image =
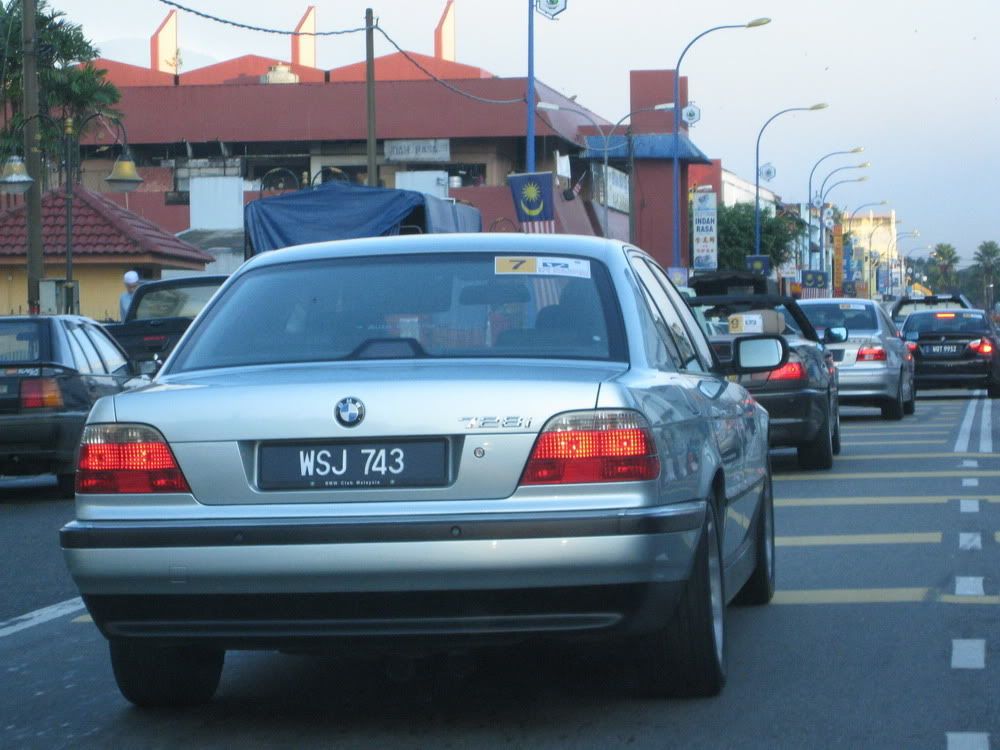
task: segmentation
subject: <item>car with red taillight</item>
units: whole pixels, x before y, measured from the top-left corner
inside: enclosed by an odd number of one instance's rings
[[[884,419],[897,420],[915,412],[917,389],[914,373],[914,358],[897,327],[883,307],[873,300],[858,298],[800,299],[800,307],[820,334],[831,328],[848,329],[847,341],[829,344],[839,372],[841,402],[845,404],[879,407]]]
[[[843,340],[847,332],[830,330],[823,342],[793,298],[768,293],[729,290],[727,294],[694,296],[687,299],[710,339],[717,355],[724,361],[730,358],[733,344],[737,338],[754,333],[768,333],[782,335],[790,350],[788,362],[776,370],[741,377],[740,382],[769,413],[770,444],[775,447],[795,447],[800,467],[810,469],[830,469],[835,455],[840,452],[840,421],[838,373],[826,345]],[[720,335],[719,330],[729,331]]]
[[[903,334],[915,358],[917,383],[923,388],[984,388],[990,398],[1000,398],[1000,337],[994,323],[983,310],[973,309],[914,312],[908,316],[903,327]]]
[[[349,651],[358,640],[394,651],[448,650],[541,637],[623,641],[633,656],[638,685],[648,694],[712,695],[722,689],[727,670],[726,603],[768,603],[774,591],[774,535],[767,413],[735,379],[784,366],[790,352],[781,336],[757,335],[735,341],[729,360],[721,363],[665,271],[647,254],[623,243],[587,237],[495,234],[384,237],[317,244],[265,253],[243,264],[199,315],[150,385],[96,402],[82,435],[75,520],[61,530],[67,565],[96,624],[106,637],[121,693],[139,706],[189,704],[207,701],[217,688],[226,650]]]
[[[61,494],[72,497],[77,463],[77,448],[87,415],[96,399],[121,391],[134,373],[122,350],[97,322],[81,316],[58,315],[54,316],[0,316],[0,475],[22,476],[55,473]]]

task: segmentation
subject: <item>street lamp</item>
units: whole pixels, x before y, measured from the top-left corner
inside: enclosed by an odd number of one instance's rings
[[[543,101],[539,101],[536,106],[536,110],[547,111],[563,111],[578,114],[587,119],[597,130],[603,141],[603,190],[602,231],[605,238],[609,236],[608,192],[609,184],[609,151],[624,147],[625,143],[615,147],[610,147],[610,139],[617,128],[633,115],[641,112],[656,111],[677,110],[674,102],[657,104],[653,106],[636,109],[623,116],[605,133],[603,126],[596,121],[589,113],[582,109],[561,107],[557,104]],[[588,150],[596,150],[587,145]]]
[[[840,180],[834,183],[819,194],[820,206],[826,205],[826,198],[833,189],[843,184],[866,181],[868,176],[862,176],[857,178]],[[825,247],[825,239],[826,229],[825,225],[821,220],[820,229],[820,270],[824,272],[826,268]]]
[[[849,227],[853,226],[853,221],[856,214],[863,209],[871,207],[883,205],[887,205],[886,199],[881,201],[863,204],[859,206],[852,211],[849,216],[848,225]]]
[[[818,103],[808,107],[795,107],[782,110],[771,116],[764,124],[759,131],[756,142],[755,159],[755,189],[754,254],[760,255],[760,203],[759,199],[760,179],[760,144],[762,135],[769,124],[783,114],[799,111],[815,111],[824,109],[828,107],[828,103]]]
[[[721,25],[705,30],[693,38],[684,48],[679,57],[674,70],[673,100],[675,105],[673,123],[673,263],[675,267],[681,265],[680,242],[681,233],[680,228],[680,171],[679,144],[680,114],[680,69],[682,61],[693,44],[706,35],[713,32],[726,29],[755,28],[770,24],[771,18],[762,17],[750,21],[744,24]]]
[[[863,145],[848,150],[836,151],[828,153],[815,162],[810,172],[808,183],[807,199],[809,203],[809,207],[807,213],[807,239],[806,243],[807,265],[811,266],[812,251],[811,250],[811,228],[812,206],[813,199],[812,190],[813,177],[816,170],[821,163],[827,159],[839,155],[846,155],[862,153],[864,149]]]
[[[79,158],[79,146],[78,137],[89,122],[101,116],[116,127],[116,141],[121,138],[122,150],[105,180],[111,188],[119,192],[132,192],[144,181],[138,173],[127,142],[127,133],[123,123],[117,118],[102,112],[94,112],[84,117],[75,129],[73,117],[67,117],[60,123],[47,115],[39,113],[21,123],[21,128],[30,120],[37,118],[44,120],[51,126],[62,130],[63,157],[65,168],[65,202],[66,206],[65,235],[66,272],[64,310],[69,313],[78,313],[72,291],[73,285],[73,217],[74,181],[79,178],[79,165],[75,164],[74,154]],[[0,192],[19,194],[25,193],[34,180],[26,171],[20,157],[14,156],[8,159],[0,173]]]

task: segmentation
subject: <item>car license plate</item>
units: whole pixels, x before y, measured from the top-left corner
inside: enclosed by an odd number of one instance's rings
[[[335,489],[413,487],[431,487],[447,485],[447,453],[445,440],[347,443],[274,444],[261,446],[258,483],[261,489]]]
[[[942,355],[957,354],[959,350],[958,345],[928,345],[923,348],[924,353]]]

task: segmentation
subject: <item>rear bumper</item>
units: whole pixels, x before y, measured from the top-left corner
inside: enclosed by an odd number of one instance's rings
[[[921,359],[917,362],[916,371],[916,381],[918,385],[925,388],[942,387],[984,387],[992,383],[997,383],[998,374],[994,369],[991,360],[930,361]]]
[[[641,510],[458,517],[437,521],[402,519],[337,523],[281,522],[216,524],[73,522],[60,531],[67,564],[97,624],[106,636],[212,641],[227,648],[280,647],[360,636],[495,636],[516,633],[575,633],[613,629],[645,630],[665,621],[689,574],[704,519],[705,503],[695,502]]]
[[[864,367],[857,365],[839,368],[839,397],[841,402],[846,404],[859,403],[877,403],[882,401],[895,399],[899,380],[899,371],[884,367]]]
[[[86,417],[85,412],[65,412],[59,413],[16,415],[0,415],[0,474],[15,475],[28,475],[52,472],[59,473],[75,470],[76,454]]]
[[[754,398],[769,412],[770,444],[774,446],[794,446],[808,442],[814,438],[823,423],[827,408],[827,395],[812,388],[793,392],[773,393],[753,393]]]

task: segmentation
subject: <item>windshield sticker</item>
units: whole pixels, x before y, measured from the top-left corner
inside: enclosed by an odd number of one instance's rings
[[[518,257],[514,256],[495,257],[495,275],[516,274],[525,274],[559,276],[565,276],[581,278],[591,278],[590,260],[571,258],[528,256]]]
[[[858,303],[851,303],[849,304],[840,304],[839,307],[842,310],[865,310],[865,305]]]

